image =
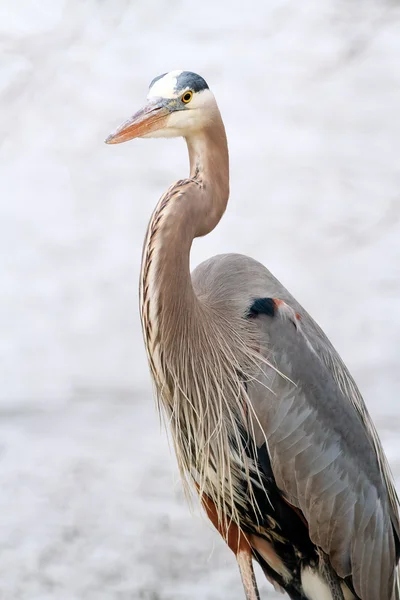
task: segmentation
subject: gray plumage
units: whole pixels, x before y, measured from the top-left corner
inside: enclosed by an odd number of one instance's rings
[[[355,587],[363,600],[390,598],[394,580],[396,559],[392,527],[400,534],[397,498],[393,487],[388,491],[384,481],[392,479],[385,460],[381,471],[374,448],[372,423],[365,408],[362,418],[354,406],[362,401],[358,389],[339,356],[319,327],[277,279],[261,263],[242,255],[229,254],[215,257],[199,265],[191,275],[197,295],[207,296],[210,303],[222,307],[228,319],[244,313],[255,298],[267,297],[283,299],[292,310],[277,317],[265,316],[258,320],[264,345],[263,353],[277,370],[290,378],[286,380],[272,368],[264,367],[263,377],[251,384],[249,395],[263,430],[255,423],[258,445],[262,444],[266,435],[274,473],[278,486],[285,494],[290,503],[301,509],[309,524],[311,539],[329,555],[333,566],[341,578],[352,576]],[[383,451],[376,436],[379,451],[383,458]]]
[[[194,238],[208,234],[218,223],[226,208],[229,192],[229,164],[225,130],[214,98],[203,78],[188,71],[174,71],[152,80],[147,105],[107,138],[107,143],[117,143],[137,137],[184,136],[188,146],[191,176],[172,185],[159,201],[149,223],[144,245],[140,285],[140,308],[145,345],[160,407],[166,416],[184,483],[195,487],[205,511],[236,556],[247,600],[260,598],[251,562],[256,559],[275,588],[285,590],[293,600],[400,600],[397,565],[400,552],[398,500],[390,470],[378,436],[355,383],[340,358],[318,325],[264,266],[248,257],[232,254],[213,257],[189,273],[190,249]]]

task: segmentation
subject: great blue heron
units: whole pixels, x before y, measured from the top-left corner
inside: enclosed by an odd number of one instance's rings
[[[194,484],[206,513],[236,555],[247,600],[259,599],[252,560],[259,562],[267,578],[293,600],[400,600],[397,563],[400,555],[400,527],[397,497],[390,470],[375,428],[356,385],[343,362],[317,324],[265,267],[249,257],[236,254],[220,255],[207,260],[190,273],[189,256],[193,239],[211,232],[224,214],[229,194],[228,148],[224,126],[214,97],[204,79],[193,72],[175,71],[158,76],[151,82],[146,105],[108,137],[106,143],[118,143],[139,137],[185,137],[190,157],[190,176],[173,184],[161,198],[151,218],[144,243],[140,284],[140,311],[147,354],[158,397],[170,425],[179,467],[186,485]]]

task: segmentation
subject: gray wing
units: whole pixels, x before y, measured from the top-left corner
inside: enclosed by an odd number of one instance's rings
[[[278,486],[291,504],[301,509],[308,523],[311,540],[329,555],[332,564],[340,577],[351,577],[356,592],[362,600],[392,600],[396,568],[395,527],[397,522],[392,523],[388,494],[372,439],[362,419],[337,382],[337,377],[347,377],[339,362],[334,369],[326,362],[322,348],[314,347],[310,338],[301,326],[302,314],[296,313],[289,304],[277,301],[273,315],[258,315],[257,320],[265,343],[264,354],[273,367],[265,367],[261,383],[252,383],[249,393],[263,431],[258,430],[258,442],[263,443],[265,434],[274,474]]]
[[[218,255],[198,266],[192,275],[196,292],[217,302],[226,313],[245,314],[254,299],[268,296],[284,300],[289,309],[279,309],[274,317],[260,316],[256,320],[261,330],[261,338],[265,343],[264,353],[277,369],[265,369],[264,380],[250,389],[251,399],[267,438],[272,466],[278,485],[293,505],[301,509],[308,522],[312,540],[328,554],[335,569],[341,577],[351,576],[356,591],[362,600],[390,600],[396,562],[395,537],[400,538],[398,500],[389,467],[377,433],[356,385],[340,358],[320,328],[275,277],[260,263],[241,254]],[[258,442],[264,443],[264,436],[259,427]],[[282,377],[277,371],[284,373],[289,379]],[[300,314],[300,321],[296,319],[295,312]]]

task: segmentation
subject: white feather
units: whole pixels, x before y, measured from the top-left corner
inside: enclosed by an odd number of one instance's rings
[[[147,99],[150,99],[155,97],[168,98],[172,99],[177,97],[176,87],[177,81],[178,76],[184,71],[181,70],[177,70],[169,72],[155,82],[151,87],[148,94]]]
[[[331,594],[328,586],[317,572],[312,570],[310,567],[308,567],[302,570],[301,577],[303,591],[308,600],[334,600]]]

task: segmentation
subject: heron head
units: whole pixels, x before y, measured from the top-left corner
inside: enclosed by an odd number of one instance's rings
[[[187,71],[173,71],[154,78],[151,83],[145,106],[117,128],[118,129],[104,140],[109,144],[116,144],[136,138],[171,137],[188,137],[208,125],[212,120],[213,109],[216,105],[214,97],[204,79],[195,73]]]

